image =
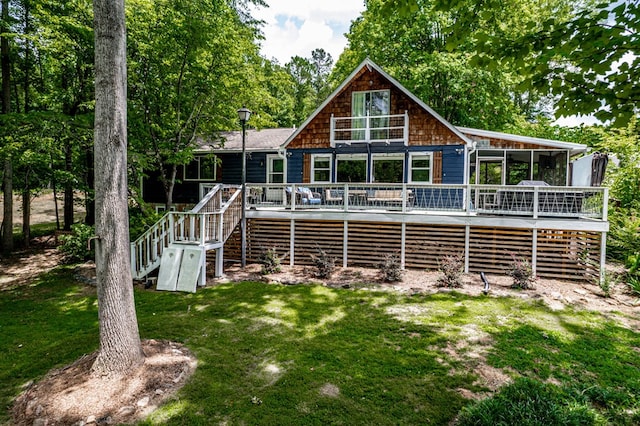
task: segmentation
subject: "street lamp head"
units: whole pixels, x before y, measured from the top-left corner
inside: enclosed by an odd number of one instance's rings
[[[244,107],[242,108],[237,110],[238,115],[239,119],[241,122],[245,122],[248,121],[252,112],[252,111]]]

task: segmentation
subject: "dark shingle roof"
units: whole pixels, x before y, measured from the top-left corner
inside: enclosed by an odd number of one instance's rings
[[[277,151],[280,147],[295,130],[294,128],[276,128],[274,129],[261,129],[263,130],[249,129],[246,130],[245,148],[248,151]],[[221,132],[218,138],[212,139],[208,139],[198,138],[197,143],[198,145],[197,152],[209,152],[213,151],[222,152],[240,152],[242,149],[242,131],[231,131],[229,132]]]

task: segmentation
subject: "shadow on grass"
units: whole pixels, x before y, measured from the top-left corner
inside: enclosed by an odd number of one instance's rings
[[[151,416],[145,424],[208,424],[224,422],[234,424],[448,424],[467,403],[458,390],[486,391],[475,383],[477,376],[441,349],[476,334],[489,337],[483,354],[491,365],[536,380],[556,379],[586,395],[585,401],[610,417],[625,421],[624,413],[638,408],[640,335],[590,313],[568,311],[554,312],[538,304],[517,299],[476,297],[453,294],[409,297],[391,293],[329,289],[318,286],[282,286],[248,282],[198,290],[195,295],[136,290],[136,303],[142,339],[167,339],[185,343],[200,360],[196,373],[178,396]],[[62,270],[44,276],[37,286],[0,295],[0,392],[3,403],[8,404],[25,381],[39,378],[50,369],[72,361],[97,348],[98,333],[95,295],[87,296],[72,279],[69,271]]]

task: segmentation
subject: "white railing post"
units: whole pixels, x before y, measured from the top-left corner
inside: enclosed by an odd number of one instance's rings
[[[335,147],[335,121],[334,114],[331,114],[330,123],[330,145],[331,147]]]
[[[539,194],[539,187],[535,185],[534,189],[533,200],[533,218],[536,219],[538,218],[538,214]]]
[[[216,213],[216,216],[218,220],[218,234],[216,237],[216,241],[223,242],[224,238],[225,238],[224,231],[224,214],[220,213]]]
[[[371,139],[371,128],[370,117],[367,113],[365,120],[366,120],[365,129],[365,141],[370,141]]]
[[[348,212],[349,202],[349,189],[348,184],[344,184],[343,197],[343,203],[344,211],[347,212]]]
[[[174,236],[175,230],[175,221],[173,213],[169,213],[169,240],[169,244],[172,244],[175,240],[175,234]]]
[[[409,118],[408,111],[405,111],[404,116],[404,124],[403,137],[403,141],[405,146],[408,146],[409,138]]]
[[[200,245],[204,245],[204,244],[206,240],[206,230],[207,226],[206,221],[206,215],[203,213],[198,215],[199,216],[200,224],[200,235],[199,239]]]
[[[608,194],[609,188],[605,187],[603,190],[602,195],[603,199],[602,204],[602,214],[601,216],[603,221],[607,221],[608,219]]]
[[[406,210],[408,200],[407,187],[407,186],[404,182],[402,185],[402,210],[401,208],[402,213],[406,213],[407,209]],[[402,260],[401,264],[405,261],[403,260]]]

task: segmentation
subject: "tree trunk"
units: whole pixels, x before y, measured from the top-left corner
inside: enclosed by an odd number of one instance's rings
[[[65,183],[63,208],[64,230],[67,231],[71,230],[71,226],[74,220],[74,188],[71,179],[67,179]],[[72,149],[70,141],[65,141],[65,170],[68,174],[68,176],[72,174],[73,170],[72,157]]]
[[[23,240],[24,248],[30,248],[30,200],[30,191],[28,187],[23,190],[22,194],[23,224],[22,223]]]
[[[10,95],[11,91],[10,82],[10,65],[9,44],[8,37],[0,37],[0,57],[2,80],[1,113],[7,115],[10,111]],[[0,12],[0,34],[7,32],[9,32],[8,25],[9,19],[8,0],[2,0],[1,4],[2,8]]]
[[[2,236],[2,251],[9,254],[13,249],[13,181],[12,160],[10,154],[7,152],[4,162],[3,185],[3,213],[2,228],[0,233]],[[0,106],[0,113],[4,114],[8,114],[11,108],[10,101],[10,62],[8,37],[0,37],[0,57],[2,84],[2,90]],[[8,4],[8,0],[1,0],[0,23],[0,34],[8,32],[8,21],[9,17]]]
[[[2,251],[5,253],[9,253],[13,251],[13,180],[12,161],[10,156],[7,156],[4,163],[3,192],[4,208],[3,212],[2,231]]]
[[[100,375],[123,374],[137,368],[144,360],[136,318],[129,253],[127,193],[126,62],[126,49],[124,0],[94,0],[95,60],[95,92],[96,96],[94,137],[96,205],[96,271],[98,291],[100,334],[100,350],[92,368],[93,372]]]

